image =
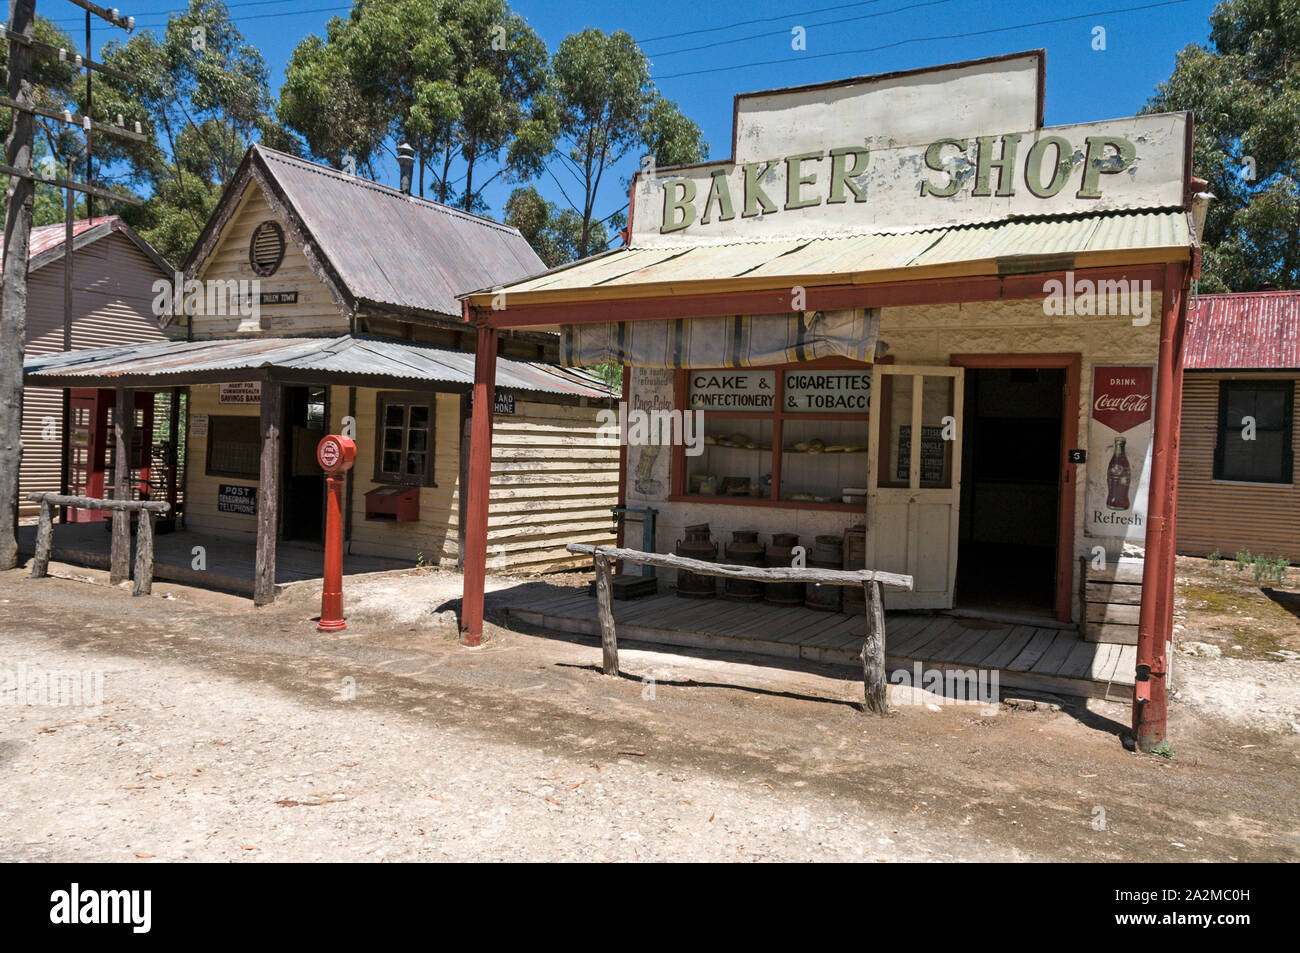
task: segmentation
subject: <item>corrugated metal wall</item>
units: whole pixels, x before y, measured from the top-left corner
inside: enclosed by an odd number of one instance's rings
[[[164,275],[129,239],[115,233],[74,252],[73,349],[93,348],[134,341],[157,340],[165,337],[152,316],[153,282]],[[59,389],[25,388],[22,433],[24,450],[20,477],[20,516],[36,515],[37,507],[21,499],[28,492],[58,492],[60,484],[62,401]],[[32,273],[29,277],[26,351],[28,355],[60,352],[63,348],[63,260],[58,260]]]
[[[1186,373],[1184,380],[1180,447],[1177,528],[1178,553],[1205,556],[1216,550],[1228,558],[1241,549],[1265,556],[1286,556],[1293,562],[1300,562],[1300,485],[1282,486],[1215,481],[1213,475],[1220,381],[1236,379],[1292,379],[1300,388],[1300,374],[1258,375],[1235,375],[1228,373]],[[1293,416],[1293,452],[1300,456],[1300,405]],[[1295,479],[1300,479],[1300,459],[1294,466]]]

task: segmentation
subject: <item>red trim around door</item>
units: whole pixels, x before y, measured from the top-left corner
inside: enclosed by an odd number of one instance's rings
[[[1076,465],[1069,463],[1069,450],[1078,446],[1079,414],[1080,407],[1081,353],[1013,354],[955,354],[950,356],[950,365],[971,368],[1064,368],[1066,375],[1063,411],[1058,510],[1058,536],[1055,581],[1054,614],[1058,622],[1072,622],[1075,525]]]

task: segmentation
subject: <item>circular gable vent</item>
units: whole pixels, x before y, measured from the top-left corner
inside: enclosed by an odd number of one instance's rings
[[[251,265],[255,274],[263,277],[273,275],[282,262],[285,252],[285,241],[283,231],[278,223],[268,220],[261,223],[256,227],[251,238],[249,254]]]

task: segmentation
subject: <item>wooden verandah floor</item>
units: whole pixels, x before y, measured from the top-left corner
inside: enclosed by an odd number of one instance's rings
[[[233,537],[182,530],[155,535],[155,567],[154,578],[252,596],[256,548],[255,537]],[[108,569],[111,538],[106,522],[56,524],[53,529],[52,558],[59,561],[101,569]],[[276,589],[297,582],[322,578],[323,569],[323,547],[318,544],[282,541],[277,544]],[[344,554],[343,571],[345,575],[412,568],[411,563],[387,558]],[[36,526],[19,526],[19,552],[28,557],[34,552]],[[195,546],[203,546],[206,570],[193,569]]]
[[[887,614],[885,647],[888,670],[921,668],[947,670],[997,669],[1000,687],[1129,701],[1134,680],[1136,647],[1083,641],[1073,629],[1003,623],[943,614],[898,612]],[[861,669],[860,653],[866,632],[866,616],[716,599],[685,599],[663,594],[613,603],[619,643],[626,640],[810,660]],[[499,598],[510,619],[555,631],[599,636],[595,599],[582,589],[533,583],[526,601],[509,600],[509,589],[489,596],[489,605]]]

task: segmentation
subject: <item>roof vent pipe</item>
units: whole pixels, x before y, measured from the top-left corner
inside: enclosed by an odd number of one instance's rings
[[[400,170],[400,191],[404,194],[411,195],[414,160],[415,151],[410,144],[404,142],[397,147],[397,159]]]

